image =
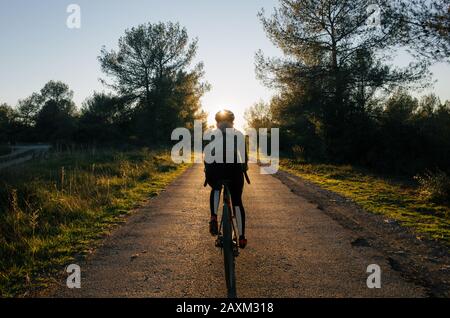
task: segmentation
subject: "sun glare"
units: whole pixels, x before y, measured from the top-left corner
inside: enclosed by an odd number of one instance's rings
[[[215,116],[217,112],[221,111],[225,109],[232,111],[234,113],[235,117],[234,127],[239,130],[243,132],[245,125],[245,121],[244,116],[245,108],[243,107],[236,106],[229,103],[224,103],[216,106],[212,106],[204,105],[205,110],[208,114],[208,126],[216,126]]]

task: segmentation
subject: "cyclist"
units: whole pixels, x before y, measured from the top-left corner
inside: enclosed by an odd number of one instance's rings
[[[234,114],[228,110],[224,110],[217,113],[215,117],[217,128],[215,132],[222,136],[223,154],[223,158],[222,162],[215,161],[211,163],[205,162],[205,171],[206,181],[211,188],[210,199],[210,210],[211,214],[210,227],[210,232],[213,236],[218,235],[218,225],[217,214],[219,205],[221,190],[220,180],[229,180],[229,185],[233,210],[237,222],[239,238],[239,248],[245,248],[247,244],[247,240],[245,236],[245,210],[242,201],[242,196],[244,184],[244,173],[248,170],[247,157],[247,151],[244,136],[241,132],[234,128]],[[233,149],[227,149],[227,138],[234,138],[234,145]],[[227,162],[227,153],[229,156],[230,150],[234,162]],[[244,142],[244,152],[239,146],[239,139]]]

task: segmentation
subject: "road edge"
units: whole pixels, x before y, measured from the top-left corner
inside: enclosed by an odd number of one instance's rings
[[[400,273],[403,278],[418,285],[424,287],[429,297],[441,297],[446,298],[450,296],[450,257],[448,248],[437,242],[425,239],[419,240],[411,229],[402,226],[397,222],[382,215],[378,215],[367,211],[351,200],[331,191],[324,189],[313,183],[281,169],[274,177],[278,179],[294,193],[306,199],[311,203],[316,204],[318,209],[322,211],[345,228],[351,231],[355,238],[351,245],[359,248],[370,247],[379,250],[389,263],[392,269]]]

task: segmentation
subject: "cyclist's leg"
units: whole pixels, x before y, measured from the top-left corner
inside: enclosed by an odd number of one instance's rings
[[[219,206],[221,190],[220,186],[213,185],[210,187],[212,187],[210,195],[210,208],[211,216],[217,216]]]
[[[245,210],[242,201],[242,196],[244,183],[244,179],[243,174],[240,172],[234,175],[232,182],[230,191],[231,193],[233,208],[236,218],[238,229],[239,237],[245,237],[245,218],[246,220]]]
[[[219,231],[218,223],[218,219],[217,215],[219,206],[220,197],[221,189],[213,184],[210,186],[212,187],[210,195],[210,208],[211,216],[209,224],[209,229],[210,233],[214,236],[218,235]]]
[[[211,188],[210,199],[210,208],[211,216],[216,216],[218,212],[219,203],[220,199],[221,185],[219,184],[220,176],[220,171],[217,166],[218,165],[210,164],[205,166],[206,178],[206,180],[208,184]]]

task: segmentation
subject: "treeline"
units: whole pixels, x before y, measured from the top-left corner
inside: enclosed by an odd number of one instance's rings
[[[269,104],[258,103],[247,111],[247,120],[250,126],[257,127],[275,126],[280,128],[280,141],[282,150],[305,160],[363,165],[388,173],[415,174],[428,169],[450,169],[450,103],[440,101],[434,94],[418,99],[412,97],[408,90],[425,87],[430,79],[429,66],[438,61],[448,63],[450,55],[450,26],[448,2],[439,0],[424,5],[421,1],[366,1],[280,0],[280,7],[269,17],[263,11],[259,15],[265,31],[269,38],[285,55],[281,58],[266,58],[262,52],[256,54],[256,68],[258,77],[267,86],[277,89],[278,93]],[[410,50],[413,62],[403,69],[390,64],[392,55],[401,47]],[[380,14],[378,24],[368,8],[377,3]]]
[[[66,83],[58,81],[49,81],[42,89],[19,101],[15,107],[5,104],[0,104],[0,144],[24,142],[48,142],[63,148],[76,145],[121,145],[125,144],[148,145],[164,145],[170,143],[171,131],[178,127],[191,128],[195,119],[206,120],[206,115],[201,109],[200,98],[209,88],[208,84],[203,82],[203,64],[191,65],[197,50],[197,40],[190,41],[186,29],[175,23],[149,23],[125,31],[125,35],[119,39],[117,51],[103,48],[98,58],[102,69],[108,78],[101,81],[115,93],[94,92],[78,109],[73,100],[73,92]]]
[[[411,96],[409,92],[400,89],[385,99],[375,101],[370,110],[363,112],[356,112],[345,118],[333,136],[326,136],[318,121],[314,120],[311,113],[303,112],[295,117],[287,116],[283,107],[296,108],[298,104],[286,105],[284,100],[280,98],[274,98],[271,103],[267,104],[261,102],[250,108],[247,115],[252,127],[280,127],[280,146],[284,153],[308,161],[340,163],[349,163],[371,168],[381,172],[400,174],[414,174],[423,172],[428,169],[433,170],[437,168],[449,171],[450,145],[450,101],[443,103],[433,93],[418,99]],[[262,109],[263,118],[254,113],[255,109]]]

